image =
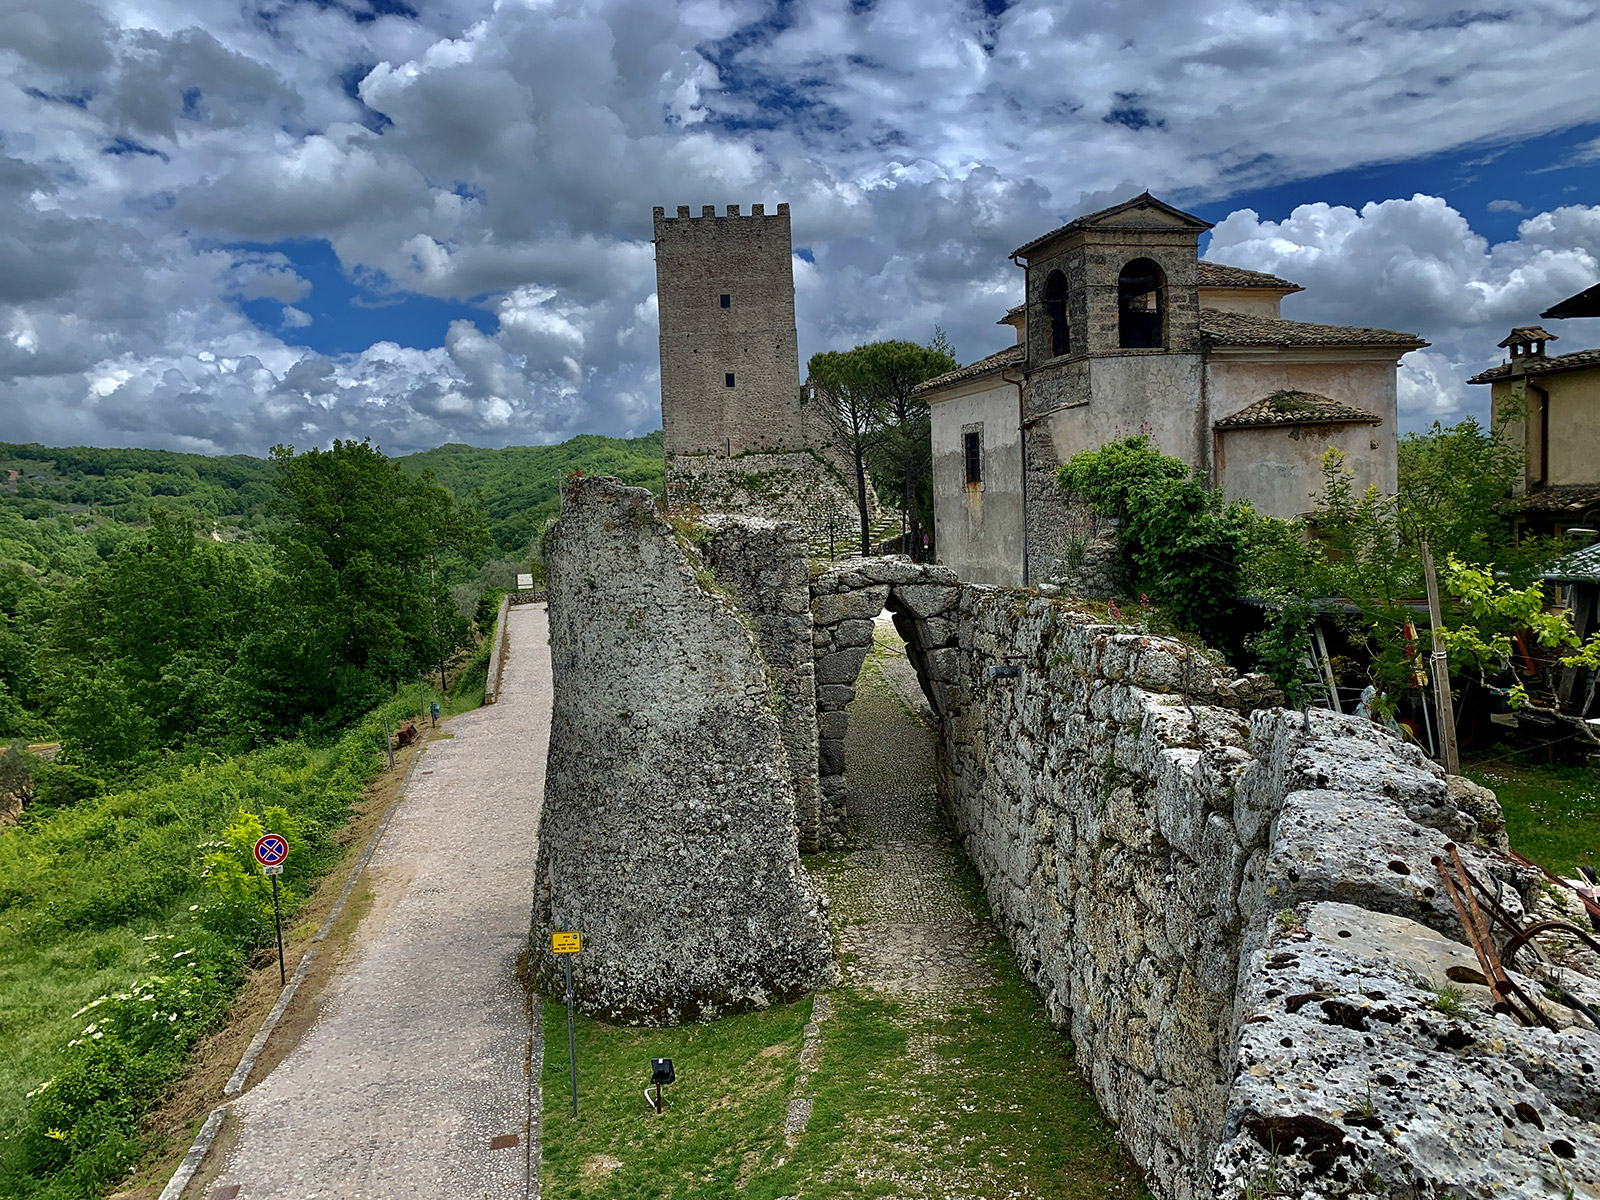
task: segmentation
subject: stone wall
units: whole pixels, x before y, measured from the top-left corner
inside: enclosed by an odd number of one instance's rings
[[[805,541],[798,523],[711,515],[705,522],[712,535],[705,554],[719,585],[728,588],[755,626],[760,651],[772,686],[775,716],[779,723],[794,792],[799,843],[802,852],[814,852],[821,846],[818,777],[818,752],[811,596]]]
[[[731,598],[719,590],[697,551],[657,515],[652,494],[605,478],[573,480],[546,543],[554,695],[547,779],[540,820],[531,952],[546,987],[557,988],[561,967],[548,949],[551,930],[578,929],[585,946],[575,965],[578,1002],[586,1012],[614,1021],[672,1024],[802,994],[823,980],[830,969],[830,943],[819,901],[799,860],[794,787],[777,709],[784,695],[765,669],[753,631]]]
[[[955,676],[944,695],[942,792],[1003,929],[1054,1020],[1070,1031],[1080,1066],[1156,1194],[1176,1200],[1242,1196],[1559,1195],[1558,1166],[1572,1181],[1599,1179],[1600,1038],[1555,1004],[1560,1033],[1523,1029],[1470,994],[1461,1010],[1443,1011],[1425,979],[1444,984],[1450,966],[1473,961],[1430,861],[1453,839],[1480,878],[1503,880],[1508,907],[1534,883],[1508,860],[1472,843],[1493,833],[1430,762],[1368,722],[1256,706],[1275,697],[1260,678],[1232,679],[1199,650],[1102,624],[1069,606],[986,589],[962,588]],[[1016,677],[991,678],[990,666],[1019,666]]]
[[[859,543],[857,507],[852,486],[819,453],[803,450],[784,453],[749,453],[731,458],[707,454],[669,454],[666,467],[667,495],[673,504],[689,504],[708,513],[738,514],[798,523],[811,549],[827,554],[831,520],[837,551],[842,554]],[[879,516],[879,504],[869,486],[869,515],[875,522]]]
[[[961,595],[955,575],[943,566],[916,564],[903,557],[856,559],[828,569],[810,583],[816,686],[815,718],[818,731],[821,845],[830,848],[844,845],[846,837],[845,741],[857,678],[874,641],[874,619],[887,607],[934,712],[939,712],[945,701],[946,682],[953,677],[957,623],[951,617]]]

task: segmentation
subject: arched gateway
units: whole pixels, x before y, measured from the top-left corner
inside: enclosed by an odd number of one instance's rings
[[[945,567],[915,564],[903,557],[861,558],[838,564],[811,581],[811,593],[818,746],[818,788],[820,843],[825,848],[844,844],[847,795],[844,774],[848,708],[855,696],[857,678],[873,643],[873,620],[887,608],[904,643],[921,687],[937,717],[946,711],[957,638],[956,610],[960,594],[956,575]]]

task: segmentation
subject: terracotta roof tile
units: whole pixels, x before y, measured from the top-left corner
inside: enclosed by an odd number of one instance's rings
[[[1370,412],[1316,393],[1293,391],[1281,391],[1255,402],[1243,409],[1215,423],[1214,428],[1220,430],[1239,428],[1319,424],[1355,424],[1360,423],[1381,424],[1381,418]]]
[[[956,370],[923,382],[913,389],[913,394],[919,394],[975,379],[991,373],[999,372],[1008,366],[1021,363],[1024,356],[1024,346],[1013,345]]]
[[[1273,275],[1200,259],[1197,265],[1197,283],[1201,288],[1225,288],[1236,289],[1255,288],[1280,291],[1286,294],[1305,290],[1302,286],[1282,279]]]
[[[1515,374],[1529,376],[1551,374],[1600,367],[1600,349],[1590,349],[1546,357],[1520,357],[1515,360],[1517,369]],[[1503,363],[1469,378],[1468,383],[1490,383],[1513,376],[1512,363]]]
[[[1536,326],[1529,327],[1516,327],[1497,345],[1502,348],[1533,342],[1559,340],[1558,336]]]
[[[1516,509],[1523,512],[1539,512],[1577,516],[1592,508],[1600,507],[1600,483],[1594,484],[1572,484],[1547,486],[1517,498],[1513,502]]]
[[[1317,324],[1203,308],[1200,313],[1201,334],[1210,345],[1257,346],[1402,347],[1408,350],[1428,346],[1427,342],[1411,333],[1376,328]]]

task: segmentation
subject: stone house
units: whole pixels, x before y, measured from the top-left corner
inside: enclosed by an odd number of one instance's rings
[[[1280,313],[1282,299],[1304,289],[1276,276],[1199,260],[1198,241],[1210,224],[1146,194],[1088,215],[1021,246],[1011,257],[1026,271],[1026,301],[1000,320],[1015,330],[1015,344],[920,387],[932,410],[936,542],[941,560],[967,580],[1011,585],[1072,577],[1083,547],[1054,474],[1075,453],[1144,432],[1157,448],[1208,475],[1230,498],[1245,498],[1270,516],[1290,517],[1306,512],[1321,484],[1320,459],[1329,447],[1341,450],[1359,488],[1397,489],[1396,366],[1402,354],[1428,344],[1408,332],[1287,320]]]
[[[1490,384],[1492,421],[1526,453],[1517,517],[1521,529],[1532,534],[1556,533],[1568,527],[1594,527],[1600,523],[1600,348],[1551,356],[1546,353],[1547,343],[1558,338],[1537,325],[1514,328],[1499,345],[1510,353],[1507,361],[1471,377],[1470,384]]]

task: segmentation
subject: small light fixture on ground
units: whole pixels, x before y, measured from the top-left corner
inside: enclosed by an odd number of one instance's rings
[[[675,1075],[672,1060],[668,1058],[652,1058],[651,1063],[652,1076],[651,1085],[644,1089],[645,1098],[652,1106],[655,1112],[660,1113],[662,1109],[661,1086],[675,1083]],[[652,1085],[654,1089],[654,1095],[650,1094]]]

